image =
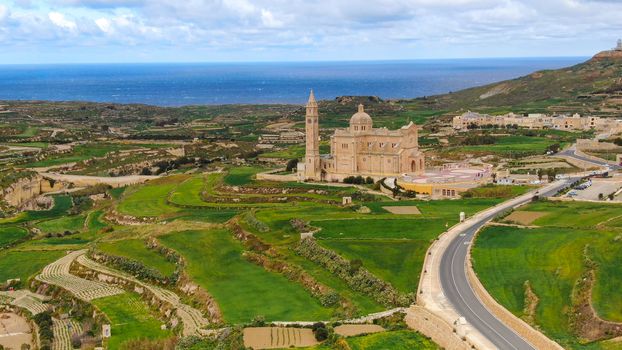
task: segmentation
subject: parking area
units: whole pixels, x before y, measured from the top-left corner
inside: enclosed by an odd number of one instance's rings
[[[570,196],[578,200],[601,200],[604,198],[606,199],[610,194],[614,193],[622,187],[622,178],[618,177],[614,177],[612,178],[602,178],[604,179],[596,178],[592,179],[592,185],[582,190],[576,189],[568,193]],[[616,200],[620,199],[618,197]]]

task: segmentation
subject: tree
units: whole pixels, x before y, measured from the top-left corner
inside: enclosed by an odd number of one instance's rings
[[[374,182],[373,178],[371,177],[367,177],[366,179],[366,183],[369,184],[373,184]]]
[[[349,268],[350,274],[354,274],[355,273],[361,268],[363,264],[361,260],[359,259],[354,259],[350,261],[350,265]]]
[[[297,168],[297,165],[299,161],[296,157],[295,159],[290,159],[287,163],[286,167],[286,171],[290,172]]]
[[[548,180],[549,182],[553,182],[555,179],[557,174],[555,169],[549,169],[548,171],[547,169],[547,174]]]
[[[544,175],[544,172],[542,168],[539,168],[537,171],[537,175],[539,180],[541,181]]]

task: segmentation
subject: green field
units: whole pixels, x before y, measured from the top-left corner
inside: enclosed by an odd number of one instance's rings
[[[227,174],[224,178],[224,182],[229,185],[236,186],[241,186],[249,184],[252,180],[253,176],[258,173],[267,169],[259,167],[252,167],[236,167],[229,170]]]
[[[64,255],[64,251],[56,250],[42,250],[22,251],[13,249],[6,251],[0,251],[0,282],[7,281],[5,280],[19,278],[24,282],[41,270],[43,267]]]
[[[74,232],[83,230],[86,217],[83,215],[74,215],[70,216],[64,216],[60,218],[43,221],[39,222],[36,226],[38,228],[44,233],[62,233],[66,231]]]
[[[0,250],[7,245],[11,244],[24,238],[28,236],[28,231],[23,228],[15,226],[0,226]]]
[[[0,225],[8,223],[21,223],[30,221],[34,221],[46,219],[50,219],[62,216],[71,208],[72,204],[72,200],[70,196],[64,195],[54,196],[54,205],[51,210],[33,211],[26,211],[21,213],[16,216],[2,219],[0,219]]]
[[[124,257],[138,261],[159,271],[164,276],[171,276],[175,270],[175,264],[167,260],[165,257],[154,250],[148,248],[143,240],[133,239],[110,242],[105,242],[98,244],[97,248],[106,254]]]
[[[107,316],[110,321],[111,327],[111,337],[107,344],[109,349],[119,349],[122,344],[128,340],[141,339],[156,339],[169,337],[173,334],[168,330],[161,330],[160,327],[163,323],[157,319],[154,312],[150,310],[135,294],[124,293],[117,295],[93,300],[92,303]]]
[[[168,194],[176,188],[176,186],[188,177],[182,175],[176,175],[152,181],[146,185],[140,186],[135,186],[125,191],[117,209],[120,213],[140,217],[170,216],[176,213],[179,209],[168,204],[167,201]]]
[[[88,143],[75,146],[71,152],[72,153],[55,155],[41,161],[26,164],[25,167],[45,167],[59,165],[67,163],[77,162],[96,157],[102,157],[110,152],[128,149],[137,148],[137,146],[111,143]]]
[[[601,342],[582,345],[569,328],[569,308],[575,284],[584,271],[584,251],[597,263],[597,279],[593,289],[592,303],[600,317],[612,321],[622,322],[622,266],[619,262],[622,257],[622,229],[607,226],[607,219],[622,215],[622,206],[604,204],[543,201],[531,204],[520,210],[543,212],[547,214],[531,223],[542,227],[532,229],[493,226],[483,230],[477,239],[473,253],[474,267],[480,279],[489,292],[503,305],[518,316],[525,316],[525,282],[529,280],[532,290],[540,300],[536,309],[535,322],[547,334],[569,349],[603,349]]]
[[[192,278],[214,296],[228,322],[247,322],[257,315],[265,316],[267,320],[314,320],[331,318],[331,310],[321,306],[318,301],[299,285],[291,282],[281,275],[269,272],[245,260],[242,256],[242,247],[227,230],[218,229],[207,231],[190,231],[174,233],[160,237],[161,242],[183,255],[187,262],[187,271]]]
[[[365,335],[344,338],[351,350],[438,350],[442,349],[432,341],[421,334],[416,332],[405,330],[389,331]],[[307,350],[327,350],[335,348],[325,345],[320,345],[313,347],[303,349]]]
[[[362,336],[347,338],[347,342],[352,350],[383,350],[387,349],[398,350],[435,350],[440,348],[432,341],[418,333],[410,331],[394,331],[390,332],[385,332]]]

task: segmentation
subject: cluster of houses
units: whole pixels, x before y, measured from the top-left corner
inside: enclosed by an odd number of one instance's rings
[[[454,117],[452,123],[454,129],[460,131],[465,131],[472,128],[493,127],[516,127],[532,129],[552,129],[572,131],[597,130],[604,130],[612,132],[618,132],[622,131],[622,120],[589,116],[582,116],[578,114],[568,115],[558,115],[534,114],[521,115],[510,113],[496,116],[468,111],[468,112]]]

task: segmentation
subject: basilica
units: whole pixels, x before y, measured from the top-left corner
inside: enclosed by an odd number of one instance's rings
[[[397,130],[390,130],[386,128],[374,128],[372,118],[365,112],[362,104],[358,106],[358,111],[351,117],[348,128],[336,129],[334,133],[330,138],[330,155],[321,155],[319,149],[320,142],[318,105],[311,90],[306,109],[306,150],[304,162],[300,162],[298,168],[298,175],[301,180],[326,181],[341,181],[348,176],[356,176],[371,177],[376,180],[386,177],[398,177],[405,174],[412,175],[423,175],[425,168],[424,154],[419,150],[418,137],[418,127],[411,122]]]

